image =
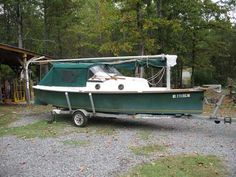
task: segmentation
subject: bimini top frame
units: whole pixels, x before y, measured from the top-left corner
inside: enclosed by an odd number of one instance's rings
[[[42,58],[39,60],[32,60],[31,63],[43,63],[60,62],[65,62],[82,61],[88,61],[92,62],[101,61],[112,61],[116,63],[116,61],[128,62],[138,60],[145,60],[148,62],[149,59],[166,59],[167,61],[167,66],[173,67],[172,66],[176,65],[176,63],[177,55],[168,55],[162,54],[160,55],[151,55],[133,56],[127,56],[109,57],[102,57],[84,58],[79,58],[67,59],[63,59],[45,60],[41,60],[44,58]]]

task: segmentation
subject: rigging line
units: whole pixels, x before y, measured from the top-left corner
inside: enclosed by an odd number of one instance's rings
[[[158,76],[159,76],[162,70],[159,71],[159,72],[147,79],[148,80],[152,80],[156,78]]]
[[[159,73],[158,73],[151,78],[146,79],[150,81],[154,80],[160,76],[161,72]]]
[[[163,78],[163,77],[165,73],[165,67],[162,73],[162,75],[159,80],[156,84],[157,86]]]
[[[157,78],[155,77],[161,73],[161,70],[159,71],[154,75],[147,79],[149,80],[155,78]]]
[[[153,83],[155,84],[151,83],[148,79],[148,83],[152,86],[157,86],[163,78],[163,77],[165,73],[165,67],[163,67],[162,71],[161,69],[162,73],[160,74],[162,74],[159,80],[157,81],[159,82]],[[157,78],[157,77],[156,76],[156,78]]]
[[[161,73],[163,71],[164,67],[159,71],[157,71],[159,72],[149,78],[146,79],[148,80],[153,80],[157,78]]]

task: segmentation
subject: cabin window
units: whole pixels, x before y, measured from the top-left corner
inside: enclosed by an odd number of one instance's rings
[[[77,86],[81,87],[86,86],[87,75],[87,71],[86,69],[68,68],[63,69],[59,68],[57,68],[54,70],[53,77],[53,84],[51,85],[58,86]]]
[[[103,70],[104,71],[109,74],[113,74],[117,76],[122,76],[122,75],[115,67],[108,65],[102,65],[101,67]]]
[[[68,83],[74,83],[76,82],[78,77],[79,77],[79,73],[75,71],[71,70],[61,70],[61,78],[63,82]]]
[[[88,78],[92,78],[94,75],[94,74],[90,69],[89,71]]]
[[[113,67],[109,65],[98,65],[96,66],[95,66],[89,69],[89,77],[87,78],[91,78],[95,76],[98,77],[103,77],[118,76],[122,76],[122,74],[117,70]]]

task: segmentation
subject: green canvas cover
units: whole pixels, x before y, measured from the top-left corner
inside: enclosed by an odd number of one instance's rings
[[[143,60],[139,59],[125,60],[120,60],[109,62],[111,61],[101,60],[90,60],[89,62],[99,64],[106,64],[111,65],[118,69],[122,69],[135,70],[136,67],[165,67],[167,64],[166,58],[160,57],[156,57],[158,58],[154,58]],[[89,61],[85,61],[87,62]]]
[[[118,69],[122,69],[135,70],[135,69],[137,66],[140,67],[162,67],[166,66],[166,60],[164,59],[150,59],[146,60],[138,60],[124,63],[118,64],[111,64]]]
[[[111,65],[118,69],[125,69],[134,70],[137,66],[150,67],[148,66],[157,67],[162,67],[166,66],[166,59],[161,57],[159,58],[143,60],[135,60],[125,61],[125,62],[121,60],[113,62],[96,61],[88,61],[92,63],[81,63],[83,62],[77,63],[54,63],[52,68],[51,69],[44,78],[40,81],[39,85],[52,86],[56,86],[77,87],[85,87],[88,77],[88,70],[93,66],[97,65],[106,64]]]
[[[81,87],[85,87],[88,75],[88,69],[93,66],[95,65],[91,63],[55,63],[51,69],[44,78],[40,81],[39,85],[52,86],[56,86],[77,87],[75,86]]]

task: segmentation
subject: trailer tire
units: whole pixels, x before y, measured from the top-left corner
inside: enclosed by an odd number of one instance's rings
[[[74,112],[72,116],[74,124],[79,127],[83,127],[87,125],[88,118],[86,117],[84,113],[80,111],[75,111],[77,112]]]
[[[220,122],[222,121],[218,120],[213,121],[216,123],[214,124],[220,124]]]

